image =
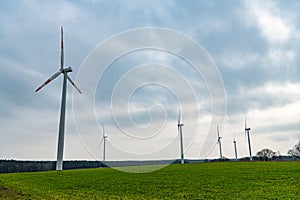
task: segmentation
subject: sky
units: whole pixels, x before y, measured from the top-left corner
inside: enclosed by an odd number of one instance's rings
[[[287,1],[212,1],[107,1],[98,0],[82,1],[39,1],[35,0],[21,1],[15,0],[0,2],[0,110],[0,159],[37,160],[56,160],[58,128],[60,111],[62,76],[60,76],[36,94],[34,90],[60,68],[60,26],[64,28],[64,48],[65,67],[72,66],[73,72],[68,74],[82,91],[82,96],[68,83],[64,160],[101,160],[103,155],[103,124],[106,136],[106,160],[117,160],[175,159],[180,157],[179,137],[177,128],[178,110],[182,111],[183,135],[185,159],[219,158],[217,142],[217,125],[222,137],[223,157],[234,158],[233,138],[237,141],[238,157],[249,156],[244,128],[245,118],[249,127],[253,155],[265,147],[284,155],[298,142],[300,135],[300,66],[300,28],[297,22],[300,20],[300,2],[295,0]]]

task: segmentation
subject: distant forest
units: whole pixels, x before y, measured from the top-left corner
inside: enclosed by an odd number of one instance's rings
[[[72,169],[95,168],[111,167],[132,166],[152,165],[167,164],[179,164],[181,160],[172,160],[174,161],[166,160],[155,160],[151,161],[103,161],[105,162],[97,161],[63,161],[63,170]],[[55,170],[56,166],[56,161],[31,161],[9,160],[0,160],[0,173],[24,172],[29,172],[46,171]],[[185,162],[186,163],[214,162],[227,161],[235,162],[235,159],[229,159],[226,158],[222,159],[206,159],[192,160],[186,159]],[[300,161],[296,158],[291,156],[276,156],[268,161]],[[237,161],[249,161],[248,157],[241,158]],[[253,157],[253,161],[263,161],[257,157]]]
[[[56,166],[56,161],[27,161],[7,160],[0,160],[0,173],[22,172],[29,172],[44,171],[55,170]],[[98,161],[64,161],[63,164],[63,168],[66,169],[73,169],[88,168],[92,168],[105,167],[107,166]]]

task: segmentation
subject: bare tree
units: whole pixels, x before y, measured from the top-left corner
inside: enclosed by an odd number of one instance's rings
[[[256,158],[257,157],[261,160],[267,161],[270,160],[274,159],[276,156],[277,155],[276,152],[275,152],[270,149],[262,149],[262,150],[257,152],[256,154]]]
[[[300,159],[300,140],[293,148],[293,149],[288,150],[287,154],[289,155],[297,158]]]

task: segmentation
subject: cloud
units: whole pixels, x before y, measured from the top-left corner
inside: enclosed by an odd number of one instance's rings
[[[227,115],[226,122],[222,130],[223,137],[224,155],[233,157],[232,144],[232,135],[236,134],[240,156],[248,155],[244,142],[243,130],[244,116],[248,115],[249,124],[253,130],[253,151],[259,150],[265,145],[284,152],[295,143],[299,127],[297,125],[299,102],[299,38],[298,22],[300,18],[298,12],[300,5],[296,0],[288,3],[277,1],[243,1],[231,2],[201,1],[197,2],[161,1],[142,2],[138,1],[117,2],[93,1],[53,1],[49,2],[31,1],[1,2],[0,13],[0,89],[0,123],[3,133],[0,137],[1,145],[0,157],[22,159],[55,159],[58,120],[60,107],[61,77],[36,94],[32,91],[58,69],[60,56],[60,25],[65,27],[65,64],[72,66],[74,71],[70,76],[75,77],[80,65],[94,47],[114,34],[134,28],[154,26],[172,29],[187,35],[203,46],[217,65],[223,79],[226,90],[227,102]],[[108,149],[115,141],[122,146],[131,145],[132,149],[139,151],[143,145],[128,140],[117,132],[117,128],[112,124],[110,112],[110,99],[114,86],[121,77],[134,66],[152,62],[168,66],[182,75],[196,92],[200,113],[199,118],[194,117],[198,114],[188,95],[187,86],[176,82],[172,73],[151,76],[151,70],[128,78],[123,84],[135,84],[151,77],[154,82],[166,77],[173,87],[182,90],[183,98],[182,104],[185,141],[193,141],[186,153],[187,157],[198,158],[203,139],[209,128],[211,117],[211,99],[203,78],[197,75],[186,62],[167,52],[154,51],[134,52],[112,63],[112,69],[107,71],[104,78],[99,83],[95,97],[96,105],[96,117],[99,122],[104,122],[112,140],[108,144]],[[166,128],[155,146],[160,147],[177,137],[177,112],[178,104],[175,98],[163,89],[147,87],[134,94],[128,106],[133,121],[139,125],[144,126],[151,122],[157,126],[164,117],[160,109],[156,109],[149,113],[152,104],[164,106],[168,117]],[[84,127],[84,134],[77,136],[76,123],[73,118],[71,101],[72,91],[71,85],[68,90],[67,126],[65,159],[94,159],[86,149],[90,148],[99,159],[100,148],[98,142],[101,132],[87,114],[86,105],[81,106],[80,113]],[[127,109],[120,107],[119,119],[124,122],[128,116]],[[108,151],[108,159],[126,159],[128,155],[118,156]],[[89,88],[78,85],[83,91],[82,97],[74,96],[85,100]],[[192,128],[197,121],[200,125],[194,136]],[[217,150],[207,157],[218,157]],[[115,46],[111,51],[118,51],[122,46]],[[112,52],[105,52],[100,58],[104,58]],[[216,136],[213,132],[210,139],[215,141]],[[129,44],[138,39],[132,37]],[[178,143],[172,147],[178,150]],[[132,131],[133,127],[127,126],[128,130]],[[147,146],[147,151],[151,151],[151,146]],[[188,47],[181,47],[187,52]]]
[[[246,1],[246,5],[250,19],[254,20],[249,23],[254,23],[258,28],[261,34],[266,40],[271,45],[277,44],[281,44],[287,42],[291,37],[292,29],[289,21],[291,16],[286,12],[282,15],[281,11],[275,1],[266,1],[262,2],[258,1]]]

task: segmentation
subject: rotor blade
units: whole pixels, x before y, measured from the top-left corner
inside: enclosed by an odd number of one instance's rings
[[[247,127],[247,123],[246,125],[247,119],[247,115],[245,118],[245,129],[244,127],[245,131],[245,139],[247,142],[247,129],[246,131]]]
[[[102,146],[104,139],[103,137],[102,137],[98,145],[98,146]]]
[[[66,73],[65,74],[67,78],[73,86],[77,89],[80,94],[82,93],[79,89],[71,79]]]
[[[217,130],[218,140],[218,142],[220,138],[219,133],[219,127],[217,125]]]
[[[63,27],[61,27],[61,71],[63,69],[64,63],[64,51],[63,36]]]
[[[104,124],[102,124],[102,125],[103,138],[105,138],[105,133]]]
[[[98,146],[102,146],[102,144],[104,141],[104,134],[105,136],[104,129],[104,125],[102,125],[102,136],[98,145]]]
[[[178,122],[178,124],[180,124],[181,118],[181,110],[179,109]]]
[[[53,75],[47,80],[39,87],[34,91],[37,92],[49,83],[61,74],[60,70],[59,72],[57,72]]]

